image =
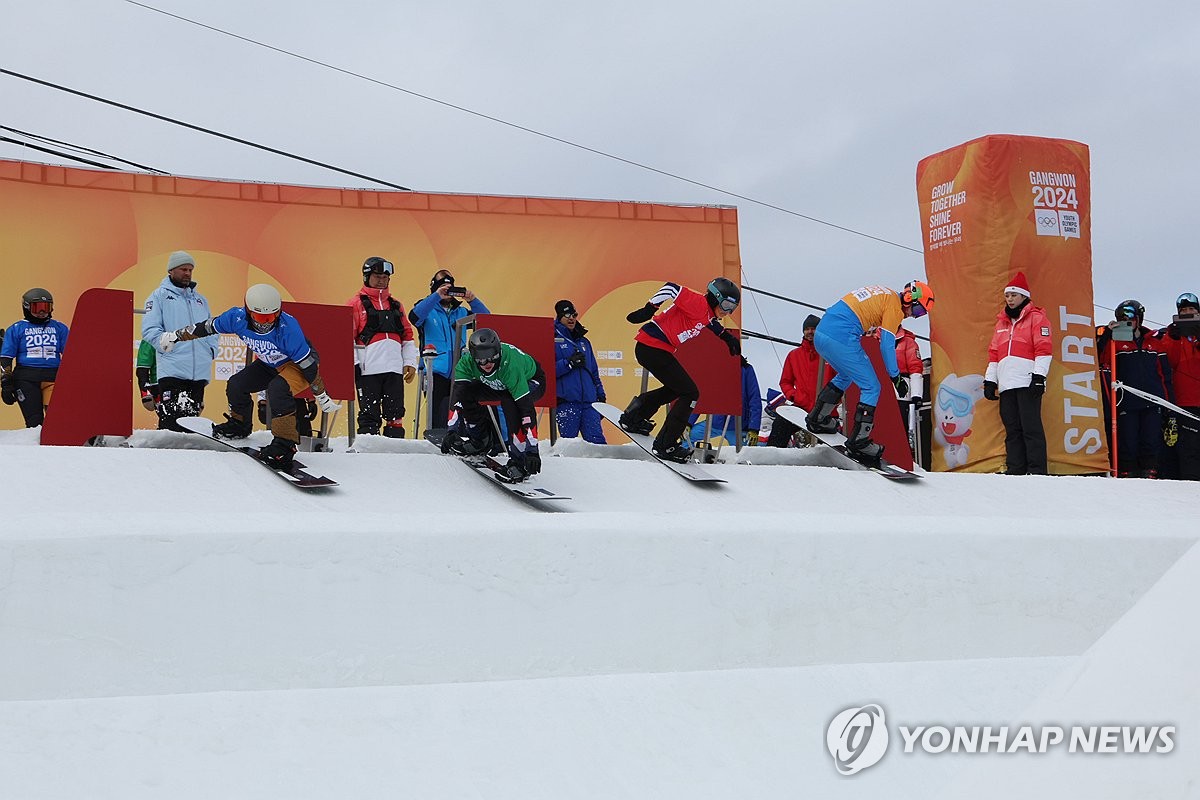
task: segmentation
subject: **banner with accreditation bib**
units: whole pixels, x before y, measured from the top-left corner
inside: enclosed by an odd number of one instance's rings
[[[987,365],[987,350],[1003,300],[1003,289],[1019,270],[1027,277],[1034,304],[1045,309],[1055,350],[1041,410],[1051,474],[1102,473],[1109,467],[1094,338],[1091,263],[1091,208],[1088,146],[1069,140],[992,134],[924,158],[917,166],[917,185],[927,279],[937,294],[937,307],[931,316],[933,469],[991,473],[1003,469],[1005,461],[1004,429],[996,402],[983,399],[983,378]]]

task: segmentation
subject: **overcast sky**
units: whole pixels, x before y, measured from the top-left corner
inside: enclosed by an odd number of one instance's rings
[[[984,134],[1007,133],[1074,139],[1091,146],[1093,188],[1093,265],[1097,304],[1110,308],[1127,297],[1141,298],[1153,319],[1167,321],[1180,290],[1200,291],[1195,242],[1200,132],[1200,4],[1181,2],[905,2],[610,2],[599,4],[552,2],[279,2],[147,0],[147,5],[484,114],[895,243],[886,244],[614,160],[316,65],[119,0],[6,2],[0,33],[0,66],[423,191],[576,197],[738,205],[745,283],[824,306],[866,282],[898,286],[924,274],[914,172],[920,158]],[[176,174],[258,181],[381,187],[2,75],[0,124],[83,145]],[[796,339],[805,310],[767,299],[746,303],[744,327]],[[54,157],[0,142],[0,157],[55,162]]]

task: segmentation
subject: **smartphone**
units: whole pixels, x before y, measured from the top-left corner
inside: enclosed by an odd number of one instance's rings
[[[447,294],[450,295],[462,297],[467,293],[467,289],[464,287],[452,286],[448,287]]]
[[[1135,322],[1131,320],[1118,321],[1112,330],[1112,338],[1116,341],[1132,341],[1136,338],[1134,334],[1135,328]]]

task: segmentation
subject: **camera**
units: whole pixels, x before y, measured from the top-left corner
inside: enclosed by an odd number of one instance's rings
[[[1184,316],[1174,315],[1172,319],[1173,324],[1177,332],[1182,336],[1196,335],[1200,334],[1200,315],[1193,315]]]
[[[447,293],[449,295],[463,297],[467,292],[467,288],[452,285],[448,288]]]
[[[1133,341],[1135,338],[1136,321],[1132,320],[1118,320],[1112,328],[1112,338],[1116,341]]]

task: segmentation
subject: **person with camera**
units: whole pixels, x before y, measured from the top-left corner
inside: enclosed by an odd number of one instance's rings
[[[178,343],[169,353],[157,348],[155,355],[156,382],[152,385],[144,381],[142,373],[138,376],[143,406],[157,412],[159,430],[184,431],[176,422],[179,418],[198,415],[202,411],[206,385],[211,378],[212,366],[217,350],[218,338]],[[147,298],[141,328],[142,340],[152,346],[157,344],[164,333],[199,323],[210,318],[211,313],[208,301],[196,288],[197,284],[193,279],[195,260],[187,251],[176,251],[169,254],[165,276],[161,283]]]
[[[1154,334],[1154,339],[1160,349],[1164,351],[1170,368],[1175,404],[1195,416],[1200,417],[1200,300],[1194,292],[1184,292],[1176,300],[1177,313],[1170,325]],[[1200,421],[1179,415],[1170,414],[1165,428],[1167,443],[1174,437],[1173,448],[1177,462],[1179,478],[1185,480],[1200,480]]]
[[[432,428],[445,428],[447,424],[451,384],[451,351],[461,349],[467,342],[467,330],[463,329],[460,336],[456,338],[454,332],[456,322],[470,314],[489,314],[488,308],[469,288],[456,286],[454,277],[448,270],[439,269],[430,280],[430,295],[415,304],[409,314],[409,319],[420,335],[420,345],[423,352],[432,346],[438,351],[431,364],[432,378],[432,395],[428,400],[433,413]]]
[[[229,407],[225,422],[213,426],[213,435],[218,438],[239,439],[248,437],[252,431],[253,393],[265,390],[271,415],[270,424],[273,441],[258,451],[258,458],[274,467],[285,469],[291,465],[299,443],[296,396],[310,388],[320,409],[328,413],[336,412],[341,406],[327,394],[319,369],[319,356],[307,339],[297,319],[281,309],[282,301],[279,290],[269,284],[257,284],[247,289],[244,306],[231,308],[216,317],[182,329],[163,333],[157,346],[160,352],[169,354],[177,344],[223,333],[237,335],[257,358],[229,379],[226,390]]]
[[[721,324],[720,320],[732,314],[740,304],[740,288],[729,279],[719,276],[710,281],[704,295],[670,281],[663,285],[644,306],[626,315],[627,322],[642,325],[635,337],[635,356],[637,363],[652,374],[663,386],[633,397],[620,418],[620,427],[628,432],[649,435],[655,424],[650,418],[664,405],[671,404],[662,427],[652,445],[652,453],[662,459],[683,463],[692,459],[693,451],[683,439],[689,418],[699,399],[699,388],[675,355],[679,345],[707,329],[726,344],[731,355],[741,355],[740,340]],[[659,307],[666,302],[672,302],[667,311],[657,314]]]
[[[52,318],[53,298],[50,292],[41,288],[33,288],[22,295],[23,318],[7,328],[0,346],[0,398],[7,405],[18,404],[27,428],[39,427],[43,423],[69,333],[68,326]]]
[[[1053,353],[1050,324],[1043,308],[1032,305],[1030,288],[1023,272],[1018,271],[1003,291],[1004,306],[997,316],[993,336],[988,349],[988,360],[984,380],[984,398],[999,402],[1000,417],[1005,428],[1006,475],[1047,475],[1047,447],[1041,415],[1041,407]]]
[[[418,354],[413,329],[400,302],[390,295],[389,288],[394,268],[391,262],[374,255],[362,264],[363,288],[346,303],[353,311],[355,375],[356,390],[360,406],[357,418],[357,434],[378,435],[382,424],[384,437],[404,438],[403,418],[405,413],[404,384],[413,382],[417,374]]]
[[[494,427],[482,402],[499,400],[510,439],[507,445],[509,460],[501,472],[511,481],[520,481],[540,472],[541,462],[538,444],[536,402],[545,394],[546,378],[544,371],[534,358],[513,345],[502,343],[495,330],[484,328],[472,332],[468,345],[468,354],[457,361],[453,389],[455,408],[460,411],[455,425],[442,440],[441,452],[464,456],[484,455],[492,452],[497,441]]]
[[[586,338],[587,330],[580,321],[578,313],[571,300],[560,300],[555,305],[556,417],[561,437],[572,438],[582,435],[585,441],[596,444],[606,444],[599,412],[592,406],[592,402],[606,402],[606,394],[599,375],[599,370],[591,342]]]
[[[1168,399],[1172,396],[1171,368],[1161,344],[1152,337],[1150,329],[1143,325],[1145,309],[1139,301],[1130,299],[1117,306],[1114,320],[1097,328],[1097,349],[1100,373],[1104,389],[1106,421],[1111,420],[1109,388],[1113,379],[1110,367],[1115,352],[1116,379],[1124,384],[1156,397]],[[1119,477],[1155,478],[1162,441],[1163,416],[1159,405],[1134,393],[1117,391],[1117,473]]]

